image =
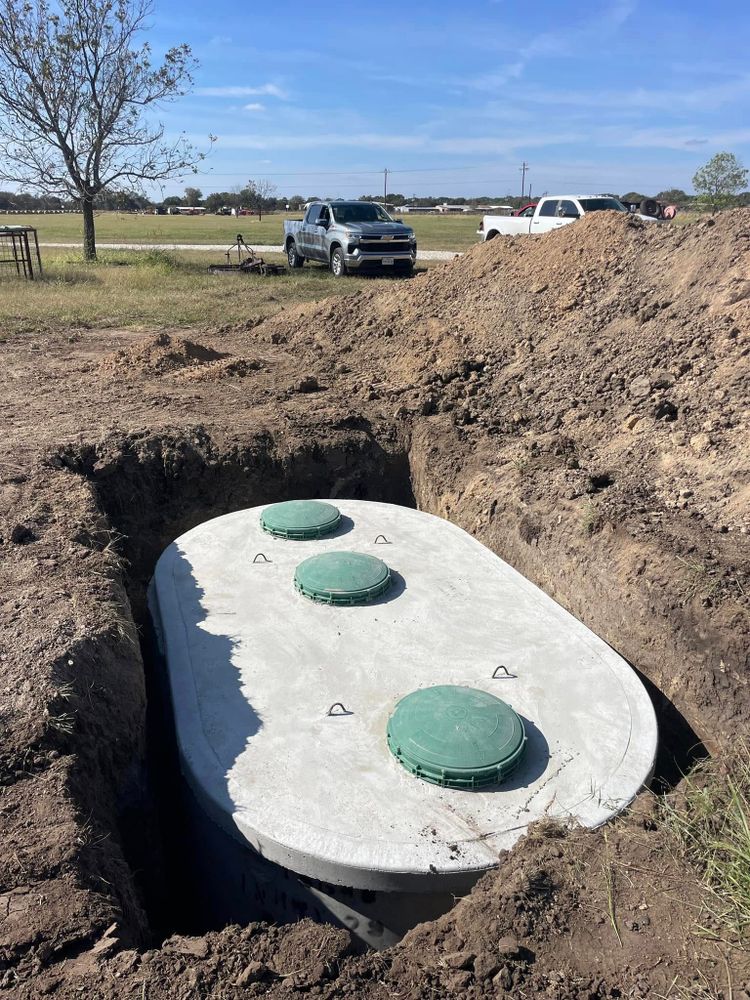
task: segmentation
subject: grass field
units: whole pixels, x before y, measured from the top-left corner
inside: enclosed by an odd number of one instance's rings
[[[221,252],[101,251],[98,263],[85,263],[76,251],[45,251],[43,280],[31,282],[9,277],[0,277],[0,338],[5,334],[59,332],[75,328],[162,327],[214,328],[220,324],[242,322],[251,317],[268,316],[296,303],[351,293],[374,286],[392,286],[400,281],[391,277],[349,277],[337,279],[323,266],[307,265],[302,269],[267,278],[245,275],[208,275],[206,264],[224,261]],[[283,257],[266,256],[283,263]]]
[[[283,238],[283,222],[285,218],[301,218],[301,214],[274,214],[263,218],[214,216],[193,217],[141,215],[102,211],[96,218],[96,234],[98,242],[129,242],[154,244],[165,243],[232,244],[239,231],[250,245],[280,245]],[[405,216],[403,221],[414,229],[421,249],[462,250],[479,241],[476,232],[481,216]],[[81,238],[82,220],[80,215],[0,215],[0,226],[26,224],[37,228],[40,242],[78,242]]]

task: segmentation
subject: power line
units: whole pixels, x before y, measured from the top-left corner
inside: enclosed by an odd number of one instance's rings
[[[500,185],[494,180],[476,182],[483,185],[484,190],[480,196],[490,196],[501,198],[508,196],[512,196],[508,185]],[[450,182],[442,182],[441,184],[419,184],[420,191],[425,188],[430,188],[449,198],[455,196],[470,198],[470,195],[457,195],[451,190],[453,186]],[[374,189],[366,190],[367,185],[352,184],[336,185],[337,191],[371,195],[375,194]],[[204,195],[220,193],[213,185],[211,189],[204,188]],[[330,190],[324,194],[334,196]],[[406,191],[396,192],[406,196]],[[408,197],[413,196],[409,192]],[[418,193],[414,196],[419,197]],[[391,196],[395,192],[391,192]]]
[[[499,190],[502,188],[509,194],[513,183],[512,179],[494,178],[479,178],[470,180],[472,185],[480,185],[493,187]],[[417,186],[421,188],[430,187],[439,189],[452,187],[457,182],[447,179],[442,181],[421,183]],[[331,185],[339,189],[360,189],[370,186],[374,187],[375,185],[369,185],[365,182],[361,183],[357,182],[345,183],[339,182]],[[393,172],[389,170],[388,172],[389,178]],[[379,171],[379,175],[383,176],[383,171]],[[321,182],[321,187],[326,182]],[[313,186],[311,184],[304,186]]]
[[[382,168],[364,171],[341,171],[315,170],[288,172],[268,172],[260,170],[252,171],[266,177],[298,177],[315,176],[319,177],[336,176],[371,176],[383,174]],[[450,173],[484,169],[488,166],[487,162],[478,164],[447,167],[388,169],[389,174],[416,174],[439,172]],[[200,176],[228,177],[243,176],[248,172],[245,168],[230,172],[216,172],[209,170],[197,171]]]

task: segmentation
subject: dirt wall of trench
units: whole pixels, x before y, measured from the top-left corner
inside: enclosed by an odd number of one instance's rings
[[[291,496],[354,496],[410,503],[450,518],[483,541],[611,643],[651,682],[667,749],[660,773],[672,785],[700,740],[714,752],[748,724],[749,573],[748,370],[750,361],[748,211],[683,231],[641,227],[625,219],[588,219],[540,242],[493,241],[456,262],[381,295],[365,290],[346,299],[291,311],[259,325],[210,333],[211,350],[162,333],[153,338],[86,332],[27,346],[21,339],[0,342],[0,409],[8,432],[0,450],[0,991],[27,1000],[40,995],[196,999],[211,996],[460,996],[641,997],[709,985],[717,997],[750,995],[748,961],[733,945],[695,936],[702,899],[697,874],[676,853],[656,801],[646,794],[624,819],[600,832],[535,831],[450,913],[384,954],[352,958],[346,936],[329,928],[253,926],[161,942],[144,907],[142,873],[159,832],[144,796],[146,690],[137,628],[144,620],[143,588],[159,550],[182,530],[227,510]]]

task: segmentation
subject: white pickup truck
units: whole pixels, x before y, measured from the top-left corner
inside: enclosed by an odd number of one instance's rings
[[[570,223],[587,213],[599,211],[612,211],[628,213],[628,209],[615,197],[604,195],[560,195],[542,197],[535,207],[527,206],[520,215],[512,217],[485,215],[477,233],[486,241],[498,235],[519,235],[544,233]],[[653,217],[639,214],[638,217],[647,221],[658,221]]]

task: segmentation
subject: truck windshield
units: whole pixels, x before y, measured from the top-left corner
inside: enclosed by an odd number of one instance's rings
[[[348,203],[330,204],[336,223],[383,222],[393,222],[391,218],[377,203],[359,202]]]
[[[581,206],[585,212],[605,211],[606,210],[621,212],[627,212],[627,210],[621,202],[614,198],[603,198],[584,198],[579,200]]]

